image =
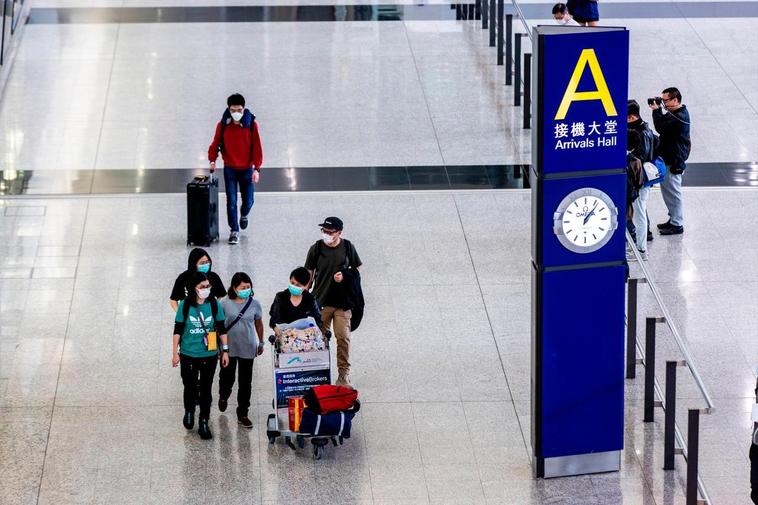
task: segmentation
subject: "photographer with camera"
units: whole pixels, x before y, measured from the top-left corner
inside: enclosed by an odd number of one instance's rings
[[[664,201],[668,210],[669,218],[668,222],[657,225],[661,235],[676,235],[684,233],[682,190],[682,176],[686,168],[686,161],[689,156],[691,147],[690,134],[690,117],[686,106],[681,103],[682,97],[680,91],[674,87],[663,89],[662,96],[648,99],[649,106],[652,110],[654,126],[660,137],[658,152],[667,165],[667,174],[661,186],[661,190]]]

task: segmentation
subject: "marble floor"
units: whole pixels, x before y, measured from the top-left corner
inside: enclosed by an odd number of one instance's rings
[[[0,474],[0,504],[158,503],[297,504],[324,502],[339,504],[682,504],[685,466],[679,459],[677,471],[662,472],[662,412],[653,424],[642,423],[641,379],[627,381],[626,436],[621,473],[537,482],[531,479],[529,461],[529,192],[522,190],[480,191],[260,194],[251,225],[238,248],[220,244],[210,248],[216,270],[226,282],[237,269],[251,273],[258,299],[266,309],[293,267],[303,262],[307,246],[316,239],[318,217],[335,214],[346,220],[346,236],[354,241],[365,263],[366,319],[354,336],[354,382],[362,394],[363,408],[355,419],[353,437],[341,448],[327,450],[324,460],[314,463],[310,453],[267,444],[264,421],[270,409],[272,380],[268,350],[254,368],[254,428],[250,432],[238,427],[232,413],[212,412],[213,441],[204,442],[181,426],[181,380],[170,364],[171,310],[167,302],[173,280],[186,263],[184,200],[182,194],[120,197],[15,198],[0,200]],[[702,417],[701,472],[715,504],[749,504],[748,453],[754,378],[751,366],[758,362],[756,303],[758,270],[750,253],[758,244],[744,234],[757,195],[753,190],[686,189],[687,233],[675,238],[658,237],[651,245],[649,266],[691,348],[717,406],[715,414]],[[687,374],[680,374],[679,412],[701,403]],[[668,335],[660,333],[658,363],[679,357]],[[640,317],[658,314],[650,296],[640,288]],[[650,213],[654,223],[664,219],[658,192],[651,196]]]
[[[2,185],[33,174],[34,187],[59,187],[62,193],[98,193],[95,188],[151,186],[150,194],[114,196],[0,197],[0,504],[360,504],[667,505],[684,502],[685,466],[662,472],[662,412],[650,425],[642,422],[642,379],[627,381],[625,449],[620,473],[541,481],[531,479],[529,437],[530,195],[522,189],[451,191],[472,185],[512,188],[497,167],[530,163],[530,132],[521,128],[522,113],[479,23],[449,19],[392,21],[71,23],[54,19],[28,25],[0,101],[0,164]],[[239,269],[252,274],[258,299],[266,309],[318,235],[316,224],[324,215],[341,215],[365,263],[366,319],[354,338],[354,381],[364,400],[350,440],[315,463],[309,453],[267,443],[264,423],[270,408],[272,381],[269,351],[254,366],[254,430],[239,429],[232,410],[212,413],[213,441],[205,442],[182,428],[181,380],[169,363],[172,319],[167,297],[175,277],[186,265],[184,198],[174,188],[186,182],[185,171],[204,168],[212,128],[232,91],[244,92],[261,125],[266,167],[278,168],[278,184],[257,195],[253,221],[238,247],[212,246],[215,266],[225,282]],[[758,351],[758,270],[754,258],[758,242],[748,232],[757,195],[752,188],[686,188],[686,234],[651,243],[649,267],[715,401],[717,411],[701,420],[701,474],[715,505],[749,504],[748,453]],[[608,23],[631,29],[630,95],[641,100],[672,84],[680,88],[694,120],[692,162],[750,165],[742,182],[751,184],[758,154],[758,65],[750,49],[758,44],[753,16],[723,17],[740,9],[739,2],[665,2],[645,4],[610,0]],[[272,4],[261,0],[29,0],[35,8],[201,7]],[[703,405],[691,378],[683,370],[679,377],[678,422],[684,429],[686,409]],[[342,184],[353,168],[378,187],[310,187],[325,173]],[[667,331],[660,331],[657,375],[662,381],[664,360],[682,358]],[[660,314],[644,285],[640,290],[640,318]],[[526,1],[530,24],[552,22],[541,15],[542,1]],[[654,223],[665,219],[658,191],[649,200]],[[394,189],[407,191],[308,192],[338,189]],[[746,0],[745,13],[755,12],[755,1]],[[302,0],[284,0],[278,5],[303,5]]]

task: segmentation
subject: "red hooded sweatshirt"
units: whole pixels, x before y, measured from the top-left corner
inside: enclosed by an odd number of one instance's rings
[[[263,160],[263,155],[261,141],[257,122],[253,121],[253,129],[247,128],[240,124],[228,123],[224,129],[224,140],[222,154],[225,167],[243,170],[253,167],[260,170]],[[214,137],[208,149],[208,159],[212,162],[217,161],[221,130],[221,121],[216,126]],[[251,141],[253,145],[251,160]]]

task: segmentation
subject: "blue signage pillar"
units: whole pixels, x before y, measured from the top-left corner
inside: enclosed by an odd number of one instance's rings
[[[531,436],[535,477],[553,477],[619,470],[623,445],[624,413],[624,315],[626,188],[626,123],[629,35],[625,29],[542,26],[534,28],[535,55],[532,114],[537,124],[533,131],[531,180],[532,194],[532,335]]]

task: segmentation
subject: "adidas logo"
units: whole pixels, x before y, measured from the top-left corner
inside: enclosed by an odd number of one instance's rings
[[[203,324],[201,324],[201,317],[202,319],[202,323],[204,323],[206,330],[211,331],[213,330],[213,319],[212,315],[206,317],[202,313],[199,318],[190,314],[189,318],[188,318],[191,324],[195,327],[189,330],[189,334],[202,334],[206,332],[203,329]]]
[[[195,316],[190,315],[189,318],[190,322],[199,327],[202,325],[201,322],[201,317],[202,319],[202,323],[203,323],[207,326],[213,323],[213,319],[212,315],[206,317],[202,314],[201,313],[199,318]]]

